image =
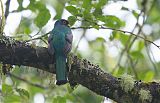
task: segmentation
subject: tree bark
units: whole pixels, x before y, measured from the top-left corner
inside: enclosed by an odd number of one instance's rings
[[[84,60],[80,59],[72,54],[71,55],[72,61],[71,65],[71,69],[69,71],[68,75],[69,81],[71,85],[75,85],[77,83],[82,85],[86,87],[99,95],[104,96],[113,100],[119,103],[159,103],[160,101],[160,84],[155,82],[144,83],[138,81],[134,81],[134,86],[131,90],[126,92],[122,87],[121,82],[122,78],[118,78],[113,76],[110,74],[103,71],[97,66],[91,63],[85,59]],[[35,47],[20,41],[14,41],[9,38],[5,38],[5,39],[0,40],[0,61],[5,64],[17,65],[22,66],[20,65],[34,67],[51,73],[55,73],[55,65],[54,56],[50,55],[49,54],[47,48],[43,47]],[[141,90],[148,90],[150,94],[150,97],[142,99],[139,92]]]

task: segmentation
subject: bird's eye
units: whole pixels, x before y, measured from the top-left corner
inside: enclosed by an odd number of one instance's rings
[[[68,23],[65,21],[63,21],[63,24],[66,25]]]

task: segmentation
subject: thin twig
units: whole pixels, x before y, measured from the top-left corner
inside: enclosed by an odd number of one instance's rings
[[[48,42],[43,38],[39,39],[42,41],[47,45],[48,45]]]
[[[142,13],[142,11],[139,15],[138,13],[138,18],[134,27],[132,31],[128,33],[131,34],[132,34],[132,35],[130,35],[125,45],[123,50],[121,51],[120,56],[117,63],[113,69],[112,72],[113,73],[118,66],[119,66],[122,59],[123,55],[125,52],[126,50],[129,54],[129,50],[128,52],[129,48],[128,50],[129,43],[132,38],[133,35],[135,36],[137,36],[135,33],[135,35],[131,33],[135,32],[134,31],[138,24],[139,17]],[[125,33],[127,32],[122,32]],[[121,31],[120,30],[120,32],[121,32]]]
[[[135,65],[137,64],[133,63],[133,60],[129,54],[130,53],[126,53],[128,54],[129,61],[134,74],[136,79],[138,80],[139,79],[138,76],[137,72],[135,68]]]
[[[5,24],[5,21],[4,10],[2,1],[0,1],[1,14],[0,17],[0,36],[2,37],[3,36],[3,32]]]
[[[122,30],[111,28],[105,27],[101,25],[99,25],[96,23],[92,21],[88,21],[87,19],[87,23],[88,22],[94,23],[95,25],[99,26],[99,29],[108,29],[117,31],[125,33],[127,33],[131,34],[126,45],[124,49],[122,50],[121,55],[116,66],[114,67],[116,68],[118,68],[116,67],[120,65],[121,58],[122,58],[125,51],[127,51],[128,54],[130,50],[130,49],[134,43],[137,39],[138,38],[144,39],[143,40],[148,42],[154,45],[160,49],[160,46],[154,43],[154,42],[147,39],[141,36],[140,35],[142,28],[145,22],[145,18],[146,6],[146,2],[145,1],[141,1],[143,2],[143,7],[141,12],[138,16],[137,22],[132,32],[130,32]],[[95,27],[90,27],[92,26],[88,27],[72,27],[72,29],[82,29],[80,28],[85,29],[90,29]],[[142,14],[143,16],[143,21],[142,25],[140,25],[138,24],[139,18]],[[134,32],[134,31],[137,26],[139,26],[139,29],[137,34],[132,33]],[[132,35],[135,36],[131,42],[132,43],[128,43],[132,37]],[[135,70],[133,70],[135,74],[136,78],[137,77],[139,76],[136,76]],[[133,58],[130,58],[130,61],[133,61],[131,59]],[[133,64],[131,64],[132,66],[133,67],[134,67]],[[152,6],[153,8],[153,4],[154,4],[153,2]],[[131,62],[130,63],[134,63],[132,62]],[[131,68],[133,69],[135,68]]]
[[[151,55],[149,55],[149,46],[148,48],[146,41],[145,43],[146,51],[150,61],[151,61],[152,64],[155,72],[158,76],[159,74],[156,64],[153,62],[155,61],[152,50],[150,48]],[[153,2],[147,14],[147,18],[148,17],[154,6],[156,2],[156,0],[153,0]],[[145,38],[147,38],[146,35],[145,35],[142,33]],[[153,59],[152,61],[151,56],[152,54]]]
[[[6,3],[5,16],[5,18],[6,20],[9,14],[10,2],[12,0],[7,0]]]
[[[112,28],[102,26],[98,29],[108,29],[117,31],[130,34],[144,40],[145,41],[146,41],[154,45],[160,49],[160,45],[158,45],[152,41],[149,40],[144,38],[144,37],[138,35],[133,33],[134,32],[131,32],[123,30]],[[91,29],[95,27],[85,27],[81,26],[83,27],[73,27],[70,29]]]
[[[73,53],[76,53],[79,45],[80,43],[80,42],[84,36],[86,32],[86,29],[85,29],[78,42]]]
[[[121,32],[130,34],[141,39],[143,39],[143,40],[148,42],[154,45],[160,49],[160,45],[158,45],[152,41],[149,40],[143,37],[133,33],[134,32],[131,32],[123,30],[112,28],[102,26],[98,29],[106,29],[113,30]],[[31,39],[29,40],[24,41],[27,42],[34,40],[41,39],[41,38],[46,36],[51,32],[49,32],[45,34],[36,38]],[[88,27],[82,26],[80,27],[73,27],[70,29],[91,29],[95,27]]]
[[[151,61],[151,63],[153,66],[155,73],[159,75],[159,74],[156,64],[153,62],[155,61],[152,50],[148,47],[147,42],[145,42],[145,48],[150,61]],[[146,38],[147,38],[146,35],[145,36],[143,32],[142,35]],[[151,56],[152,55],[153,59],[152,61]],[[150,50],[151,55],[149,53]]]
[[[143,9],[142,9],[140,13],[139,15],[138,13],[138,15],[135,27],[134,28],[132,31],[132,32],[129,33],[132,34],[132,35],[130,35],[127,41],[125,47],[121,52],[121,54],[117,64],[115,67],[117,67],[120,63],[124,53],[125,53],[126,50],[128,57],[129,58],[132,69],[133,70],[136,77],[138,80],[138,76],[136,76],[135,68],[134,67],[132,63],[133,63],[132,60],[132,58],[130,58],[129,53],[130,49],[135,41],[139,36],[141,31],[141,29],[144,24],[144,20],[143,18],[143,23],[141,27],[138,22],[140,17],[141,16],[143,12],[142,13]],[[135,35],[133,33],[138,25],[139,29],[137,35]],[[135,36],[133,40],[130,42],[130,40],[131,40],[133,35]],[[114,72],[114,70],[117,68],[115,68],[111,71]]]
[[[31,39],[24,41],[25,43],[28,42],[35,40],[41,39],[49,34],[51,32],[49,32],[45,34],[36,38]]]
[[[11,73],[7,72],[7,76],[8,75],[14,78],[22,81],[30,85],[40,88],[44,89],[48,89],[50,87],[44,87],[38,84],[35,84],[26,80],[26,79],[21,78]]]
[[[32,38],[39,34],[41,30],[41,28],[35,35],[31,36]]]
[[[149,46],[148,48],[146,41],[145,43],[146,51],[150,61],[153,66],[155,72],[158,76],[159,73],[155,63],[153,62],[155,61],[152,50],[150,48],[150,52],[151,54],[150,56],[149,51]],[[151,57],[151,56],[153,57],[153,61]]]

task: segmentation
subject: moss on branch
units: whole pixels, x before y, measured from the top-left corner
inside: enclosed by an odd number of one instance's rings
[[[159,103],[160,101],[160,84],[155,82],[146,83],[135,81],[134,82],[132,78],[126,76],[125,78],[117,78],[108,73],[105,72],[100,69],[99,66],[95,65],[91,63],[85,59],[84,60],[80,59],[72,54],[71,55],[73,62],[72,62],[68,77],[70,82],[72,86],[73,85],[77,83],[82,85],[91,90],[99,95],[101,95],[111,99],[119,103],[142,103],[142,101],[145,103]],[[10,42],[9,38],[6,38],[0,41],[0,60],[2,63],[14,65],[19,65],[34,67],[51,73],[55,73],[54,62],[55,64],[54,58],[55,57],[48,54],[47,48],[43,47],[36,47],[34,48],[28,44],[18,41]],[[127,86],[132,86],[131,88],[127,89],[125,89],[129,87]]]

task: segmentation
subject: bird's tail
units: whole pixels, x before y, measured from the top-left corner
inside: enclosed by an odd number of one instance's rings
[[[59,85],[66,84],[67,82],[67,77],[66,73],[67,75],[66,70],[66,58],[62,56],[56,56],[56,77],[57,81],[56,84]]]

